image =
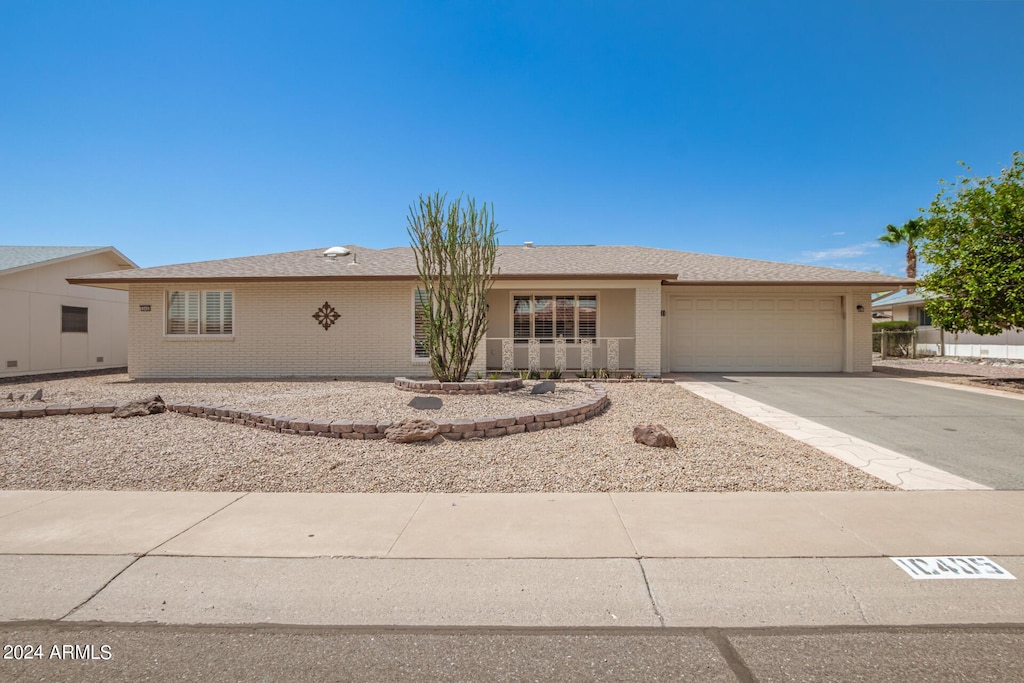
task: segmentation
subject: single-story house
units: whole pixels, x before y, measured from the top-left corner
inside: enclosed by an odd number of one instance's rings
[[[535,368],[543,369],[633,371],[649,376],[688,371],[860,372],[871,371],[871,292],[912,284],[905,278],[803,265],[769,262],[635,246],[539,246],[528,244],[498,248],[495,281],[488,298],[488,328],[473,369],[479,372]],[[129,297],[129,374],[139,378],[271,376],[428,376],[428,362],[417,339],[417,274],[412,247],[376,249],[352,245],[86,275],[70,279],[73,284],[127,290]]]
[[[123,367],[127,364],[128,296],[126,292],[69,284],[67,279],[89,274],[138,268],[136,264],[112,247],[36,246],[0,246],[0,377],[41,373]]]
[[[930,295],[920,290],[909,292],[902,290],[876,300],[872,305],[873,316],[878,320],[910,321],[918,323],[917,352],[959,357],[985,357],[1024,360],[1024,331],[1008,330],[996,335],[981,335],[968,332],[953,333],[934,326],[926,308],[926,302]]]

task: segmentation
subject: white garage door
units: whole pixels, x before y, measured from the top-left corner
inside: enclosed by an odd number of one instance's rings
[[[673,372],[698,371],[838,372],[842,370],[843,330],[840,297],[804,296],[779,297],[701,296],[678,296],[670,299],[670,365]]]

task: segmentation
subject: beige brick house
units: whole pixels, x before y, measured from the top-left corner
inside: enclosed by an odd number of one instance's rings
[[[860,372],[871,369],[871,293],[883,287],[894,289],[908,284],[907,279],[867,273],[640,247],[590,246],[533,246],[500,246],[496,279],[488,299],[488,329],[475,363],[475,371],[564,368],[568,373],[589,369],[641,372],[646,375],[691,371]],[[352,245],[330,250],[318,249],[89,275],[70,279],[73,284],[128,290],[129,299],[128,373],[139,378],[271,376],[424,376],[430,371],[417,337],[416,313],[417,277],[412,250],[408,246],[378,250]]]

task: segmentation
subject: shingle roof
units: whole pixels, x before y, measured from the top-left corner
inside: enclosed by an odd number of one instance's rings
[[[499,279],[656,279],[682,284],[828,283],[900,286],[911,282],[905,278],[797,264],[771,262],[636,246],[501,246],[496,261]],[[72,283],[117,286],[141,282],[283,280],[415,279],[417,274],[412,248],[398,247],[379,250],[350,245],[351,255],[330,259],[323,256],[324,248],[316,249],[155,267],[84,276],[74,279]]]
[[[126,257],[113,247],[107,246],[20,246],[0,245],[0,275],[15,271],[75,257],[93,254],[110,253],[119,261],[122,266],[137,269],[135,263]]]
[[[11,270],[71,256],[83,254],[100,250],[105,247],[87,246],[12,246],[0,245],[0,272]]]
[[[920,290],[910,293],[903,291],[897,292],[894,294],[879,299],[872,304],[872,308],[888,308],[897,305],[919,303],[926,301],[931,296]]]

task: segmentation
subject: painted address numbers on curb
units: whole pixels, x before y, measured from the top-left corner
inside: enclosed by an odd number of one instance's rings
[[[941,557],[895,557],[889,558],[914,579],[1002,579],[1015,580],[1014,576],[994,562],[985,557],[953,556]]]

